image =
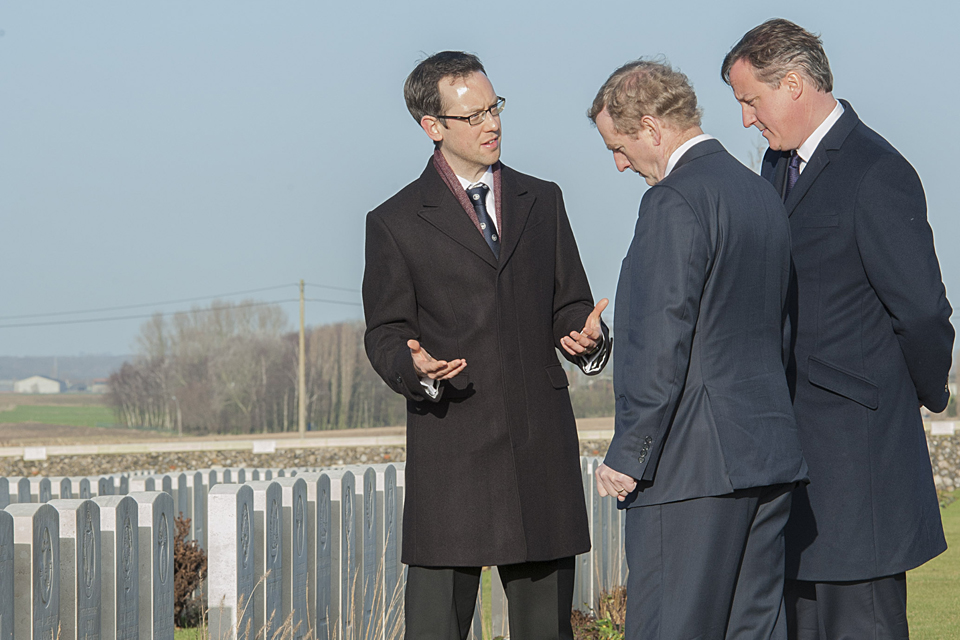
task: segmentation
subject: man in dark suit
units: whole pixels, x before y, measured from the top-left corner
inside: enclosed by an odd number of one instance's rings
[[[791,313],[794,346],[788,372],[804,454],[810,468],[810,484],[797,490],[786,532],[788,617],[791,638],[828,640],[838,638],[907,638],[905,571],[919,566],[946,549],[919,406],[941,412],[948,403],[947,378],[954,334],[919,177],[905,159],[885,140],[862,123],[848,102],[834,100],[830,67],[819,38],[789,21],[775,18],[748,32],[723,60],[722,75],[743,107],[743,125],[760,128],[770,147],[763,160],[762,174],[782,194],[789,217],[796,277]]]
[[[806,476],[783,365],[782,326],[790,266],[789,233],[781,202],[772,187],[728,154],[717,140],[702,133],[696,97],[685,75],[664,64],[641,60],[620,67],[600,89],[589,113],[621,171],[634,170],[652,187],[642,198],[634,238],[622,266],[616,301],[615,322],[618,350],[613,366],[617,407],[615,435],[596,477],[600,495],[617,495],[626,509],[626,552],[629,569],[626,637],[669,639],[786,638],[785,622],[781,617],[783,585],[783,531],[790,509],[791,489]]]
[[[570,621],[575,555],[590,549],[579,459],[579,444],[564,371],[557,357],[557,349],[588,372],[598,372],[606,362],[610,343],[600,319],[606,299],[595,308],[558,186],[507,168],[499,162],[503,100],[497,96],[478,58],[461,52],[441,52],[421,62],[405,81],[406,106],[436,147],[422,175],[368,215],[363,296],[367,327],[365,343],[370,362],[391,388],[407,397],[407,456],[402,561],[409,565],[406,595],[406,637],[417,640],[467,638],[483,565],[497,565],[508,599],[511,636],[522,639],[573,639]]]

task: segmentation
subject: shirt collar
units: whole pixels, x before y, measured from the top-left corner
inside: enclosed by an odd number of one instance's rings
[[[805,141],[796,150],[801,159],[804,164],[809,161],[819,144],[832,127],[839,119],[845,110],[838,100],[836,105],[832,111]]]
[[[684,143],[672,153],[669,159],[663,178],[666,178],[672,171],[678,162],[686,152],[695,145],[708,140],[715,139],[714,137],[708,134],[702,133],[692,138]]]
[[[484,174],[475,182],[471,182],[458,175],[457,178],[465,190],[478,183],[484,183],[492,193],[494,183],[492,166],[488,166]]]

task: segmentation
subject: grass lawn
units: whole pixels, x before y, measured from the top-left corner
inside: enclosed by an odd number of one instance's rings
[[[31,422],[56,425],[92,427],[113,425],[117,422],[114,412],[108,407],[103,405],[83,406],[16,405],[12,410],[0,411],[0,424],[7,424]]]
[[[200,628],[195,628],[193,629],[175,629],[174,640],[206,640],[201,637]]]
[[[945,553],[907,574],[908,586],[908,618],[911,638],[915,640],[940,640],[960,637],[960,491],[952,496],[958,499],[941,511],[945,533],[949,548]]]

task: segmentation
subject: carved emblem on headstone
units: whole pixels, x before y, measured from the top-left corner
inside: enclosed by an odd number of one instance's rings
[[[246,569],[248,566],[250,558],[250,523],[249,506],[244,502],[242,511],[240,533],[241,559],[243,568]]]
[[[46,606],[49,602],[51,597],[53,585],[53,550],[51,537],[49,527],[44,526],[41,533],[39,577],[40,594],[42,602]]]
[[[272,500],[270,510],[270,543],[269,543],[271,563],[277,560],[280,546],[280,509],[277,500]]]
[[[83,525],[81,549],[82,547],[82,575],[85,592],[87,598],[92,597],[98,559],[96,555],[97,550],[91,509],[87,509],[85,513],[85,517]]]
[[[296,555],[299,556],[303,554],[305,536],[304,503],[302,494],[298,492],[295,506],[294,519],[294,527],[296,543]]]
[[[329,501],[326,488],[324,487],[321,491],[317,507],[320,512],[319,525],[319,531],[320,543],[323,548],[326,548],[327,543],[328,527],[329,526],[328,519],[329,516],[328,509],[320,507],[323,505],[329,505]]]
[[[134,568],[132,560],[134,539],[134,534],[131,521],[128,516],[124,522],[122,536],[121,567],[124,591],[129,593],[132,589],[133,585],[132,573]]]
[[[344,501],[344,529],[348,536],[352,534],[353,520],[354,517],[353,512],[353,492],[348,493]]]
[[[374,522],[374,516],[373,512],[374,506],[374,500],[370,498],[373,496],[373,483],[365,480],[364,487],[365,494],[364,497],[364,511],[365,527],[368,533],[373,530]]]
[[[169,542],[168,521],[167,514],[162,512],[157,532],[158,561],[159,565],[158,570],[160,583],[165,584],[167,579],[168,563],[171,551]]]
[[[394,486],[391,484],[386,485],[386,503],[387,507],[386,512],[386,532],[388,538],[394,532],[395,490]]]

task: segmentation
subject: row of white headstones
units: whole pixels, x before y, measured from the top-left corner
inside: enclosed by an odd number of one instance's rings
[[[211,469],[188,473],[103,476],[88,478],[0,478],[0,568],[0,640],[18,638],[172,640],[174,631],[174,556],[175,520],[178,515],[192,519],[189,534],[208,554],[208,577],[203,590],[210,639],[290,639],[355,640],[402,638],[404,569],[400,561],[405,466],[401,463],[329,469]],[[597,458],[581,459],[593,549],[578,557],[574,606],[588,610],[602,591],[623,583],[627,574],[622,552],[623,518],[611,498],[596,498],[593,482]],[[493,636],[507,634],[507,602],[496,572],[492,572],[491,600]],[[471,637],[482,638],[481,606],[477,605]]]

